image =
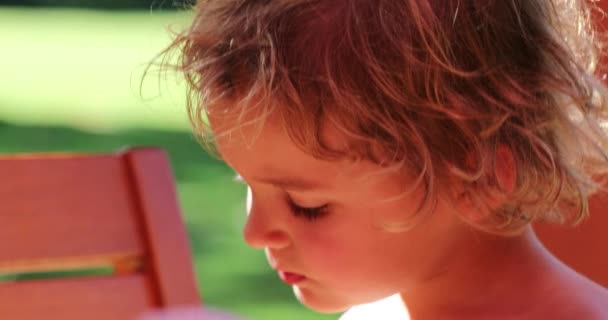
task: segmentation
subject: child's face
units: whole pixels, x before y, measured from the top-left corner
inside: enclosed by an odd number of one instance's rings
[[[436,211],[411,230],[402,232],[388,232],[383,226],[406,221],[416,210],[422,195],[421,189],[409,194],[403,194],[413,179],[402,173],[380,171],[380,167],[370,162],[326,161],[317,159],[298,149],[289,139],[281,126],[269,121],[261,132],[244,129],[231,135],[216,138],[218,149],[225,161],[241,176],[248,186],[248,217],[243,236],[252,247],[264,249],[270,264],[286,282],[292,284],[297,298],[308,307],[323,312],[341,311],[353,305],[378,299],[395,293],[408,291],[425,282],[439,277],[451,267],[447,262],[457,261],[457,256],[462,254],[460,236],[465,228],[445,201],[440,199]],[[326,136],[330,144],[340,145],[342,141],[338,134],[327,131]],[[222,121],[210,119],[214,131],[224,125]]]

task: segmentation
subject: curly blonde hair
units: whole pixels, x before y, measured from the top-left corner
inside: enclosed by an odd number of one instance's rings
[[[496,233],[516,232],[532,221],[541,220],[577,223],[587,215],[587,198],[599,185],[594,179],[606,169],[606,136],[602,127],[607,113],[604,87],[596,77],[602,41],[592,26],[591,13],[598,8],[582,0],[274,0],[201,0],[196,4],[194,22],[163,52],[166,65],[172,52],[181,58],[172,66],[185,74],[190,87],[189,114],[195,133],[206,135],[209,131],[206,115],[231,116],[242,120],[233,130],[247,123],[262,123],[270,114],[278,115],[294,143],[315,157],[328,160],[344,158],[368,159],[385,166],[395,165],[415,172],[426,193],[420,211],[432,211],[437,201],[439,186],[447,181],[457,181],[467,186],[466,196],[481,203],[490,192],[500,191],[509,199],[483,222],[474,222],[477,227]],[[513,157],[516,175],[515,188],[505,188],[497,176],[497,149],[507,147]],[[323,125],[333,125],[350,140],[348,150],[333,150],[322,139]],[[232,101],[229,108],[220,108],[215,102],[226,99]]]

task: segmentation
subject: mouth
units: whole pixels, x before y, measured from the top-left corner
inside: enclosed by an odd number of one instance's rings
[[[299,283],[307,279],[304,275],[288,272],[280,271],[279,269],[278,273],[281,280],[290,285],[294,285]]]

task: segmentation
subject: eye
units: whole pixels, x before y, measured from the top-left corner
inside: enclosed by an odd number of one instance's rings
[[[287,199],[289,205],[292,212],[296,217],[300,217],[304,218],[309,221],[314,221],[322,217],[328,213],[328,204],[322,206],[316,207],[305,207],[301,206],[296,203],[289,197]]]

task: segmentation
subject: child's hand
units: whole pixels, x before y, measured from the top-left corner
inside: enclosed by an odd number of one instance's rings
[[[207,308],[185,308],[179,309],[162,310],[146,313],[138,320],[245,320],[226,313],[215,310],[211,310]]]

